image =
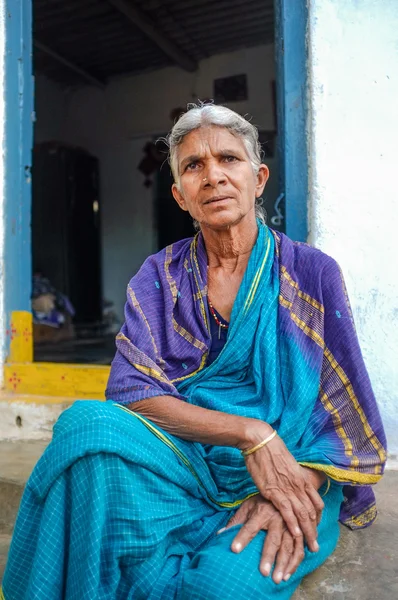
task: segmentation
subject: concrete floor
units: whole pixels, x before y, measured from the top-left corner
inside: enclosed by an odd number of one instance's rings
[[[372,527],[360,531],[352,532],[342,526],[340,542],[336,551],[320,569],[306,579],[294,596],[294,600],[398,600],[398,471],[387,471],[385,476],[376,489],[379,512],[378,518]],[[25,483],[34,465],[46,446],[46,442],[0,442],[0,582],[4,569],[13,525],[20,497]]]
[[[387,471],[384,478],[375,488],[379,513],[376,522],[368,529],[356,531],[351,531],[341,525],[341,536],[338,547],[333,555],[328,559],[326,563],[304,581],[300,589],[294,596],[294,600],[398,600],[398,472],[394,471]]]

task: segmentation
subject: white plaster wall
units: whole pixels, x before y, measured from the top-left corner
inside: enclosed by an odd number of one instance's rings
[[[0,2],[0,145],[1,149],[0,156],[0,364],[4,364],[6,349],[6,333],[4,297],[3,263],[4,259],[4,208],[5,196],[4,198],[5,183],[4,179],[5,175],[4,169],[5,151],[4,145],[5,133],[5,39],[5,9],[4,2]],[[3,380],[3,370],[1,367],[0,372],[0,387],[2,386]]]
[[[398,271],[397,266],[398,198],[396,178],[398,153],[397,149],[398,131],[398,0],[310,0],[309,57],[310,97],[309,138],[310,168],[309,237],[312,243],[337,259],[344,271],[363,352],[387,431],[390,454],[398,455]]]
[[[153,218],[153,191],[143,186],[144,178],[137,168],[142,156],[142,150],[149,137],[164,134],[171,128],[170,110],[177,107],[185,107],[188,102],[213,97],[213,82],[215,78],[247,73],[249,101],[228,104],[232,109],[252,115],[254,123],[264,130],[274,130],[271,83],[275,76],[273,45],[267,45],[214,56],[201,62],[196,73],[187,73],[176,66],[136,76],[115,79],[103,90],[88,86],[59,95],[60,91],[55,84],[38,77],[36,84],[36,140],[54,139],[56,133],[60,140],[86,148],[100,159],[103,256],[103,288],[105,297],[114,302],[117,314],[122,318],[126,284],[148,255],[157,250]],[[56,106],[54,112],[49,104]]]

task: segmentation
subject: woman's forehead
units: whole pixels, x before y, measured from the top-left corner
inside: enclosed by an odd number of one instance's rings
[[[245,146],[241,138],[232,134],[226,127],[211,126],[198,128],[192,131],[185,136],[178,148],[178,155],[179,161],[183,160],[185,156],[194,154],[199,156],[211,153],[223,152],[225,150],[233,150],[246,153]]]

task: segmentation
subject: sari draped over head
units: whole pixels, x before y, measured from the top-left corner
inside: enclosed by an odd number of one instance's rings
[[[376,517],[375,497],[370,486],[380,480],[386,458],[386,441],[379,413],[359,346],[344,280],[338,264],[324,253],[305,244],[295,242],[259,223],[259,234],[233,307],[226,345],[214,364],[205,366],[211,342],[207,296],[207,256],[202,235],[173,244],[148,259],[127,287],[126,323],[117,337],[117,349],[106,393],[107,398],[124,405],[149,397],[169,395],[206,408],[264,420],[276,428],[290,451],[300,464],[322,471],[332,480],[344,486],[344,497],[340,517],[342,522],[353,529],[369,525]],[[204,446],[203,451],[219,487],[238,496],[253,492],[253,485],[238,449]]]

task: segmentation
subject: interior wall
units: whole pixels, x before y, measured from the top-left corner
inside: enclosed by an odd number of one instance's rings
[[[66,123],[65,119],[68,112],[67,109],[69,95],[68,92],[47,78],[39,75],[35,77],[35,114],[34,137],[35,143],[39,143],[52,140],[63,140]]]
[[[310,194],[309,217],[310,241],[338,260],[344,272],[363,353],[382,414],[388,437],[390,454],[398,456],[398,371],[397,367],[398,345],[398,281],[396,275],[396,240],[398,228],[398,212],[396,174],[398,128],[397,111],[398,85],[398,55],[397,51],[398,3],[394,0],[384,0],[382,9],[378,0],[351,2],[344,0],[312,0],[310,4],[309,71],[311,106],[309,128],[310,150]]]
[[[57,131],[62,141],[83,147],[98,157],[100,161],[103,254],[103,283],[104,297],[114,302],[116,313],[122,318],[127,283],[146,257],[158,249],[153,219],[153,190],[144,186],[144,177],[137,168],[143,155],[142,150],[146,142],[154,136],[165,134],[172,126],[170,115],[172,108],[185,107],[188,102],[213,97],[213,79],[247,73],[249,100],[227,105],[235,111],[251,114],[253,123],[263,130],[275,130],[272,83],[275,78],[274,51],[273,44],[219,55],[201,61],[197,73],[187,73],[176,66],[140,75],[115,79],[103,90],[88,86],[62,93],[65,101],[59,99],[59,89],[49,91],[49,82],[38,77],[36,99],[37,109],[36,139],[41,141],[57,130],[60,119],[63,126]],[[57,104],[57,110],[50,115],[51,103]]]

